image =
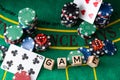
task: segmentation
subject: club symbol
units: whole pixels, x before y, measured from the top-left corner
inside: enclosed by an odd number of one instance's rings
[[[9,61],[7,61],[8,68],[9,66],[10,68],[13,64],[13,61],[11,60]]]
[[[29,75],[34,74],[35,74],[35,72],[31,67],[30,70],[28,70]]]
[[[27,54],[23,54],[25,55],[22,55],[22,60],[28,59],[28,58]]]
[[[36,58],[33,60],[33,64],[39,64],[39,62],[38,58]]]
[[[11,51],[11,53],[14,55],[12,56],[16,56],[18,53],[17,54],[18,51],[16,49],[15,51]]]
[[[18,64],[20,65],[16,67],[18,67],[17,70],[23,70],[25,68],[21,65],[23,64]]]

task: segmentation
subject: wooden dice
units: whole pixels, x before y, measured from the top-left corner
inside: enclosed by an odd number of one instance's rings
[[[67,65],[67,63],[66,58],[57,58],[57,63],[58,69],[65,69]]]
[[[72,56],[72,64],[70,65],[75,66],[81,66],[82,64],[82,60],[81,56]]]
[[[89,65],[91,67],[97,67],[99,63],[99,58],[98,58],[94,56],[89,56],[88,58],[87,65]]]
[[[47,58],[46,59],[44,63],[44,68],[50,70],[52,70],[55,62],[53,59]]]

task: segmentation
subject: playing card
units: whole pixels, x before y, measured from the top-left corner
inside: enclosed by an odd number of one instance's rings
[[[45,58],[45,57],[30,51],[24,49],[20,47],[14,45],[10,45],[9,49],[6,56],[5,57],[5,58],[1,66],[1,68],[10,72],[14,74],[19,71],[22,70],[26,71],[30,74],[31,78],[31,80],[36,80],[37,77],[42,66],[43,62]]]
[[[94,21],[97,15],[97,14],[102,2],[102,0],[74,0],[74,4],[75,3],[79,6],[80,12],[80,16],[79,17],[84,20],[92,24],[93,24]]]

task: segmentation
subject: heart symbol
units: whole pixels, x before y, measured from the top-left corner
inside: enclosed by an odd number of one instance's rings
[[[85,0],[88,5],[89,3],[89,1],[91,0]]]
[[[86,11],[85,10],[81,10],[82,15],[84,15]]]
[[[98,2],[93,2],[93,4],[96,8],[98,4]]]
[[[89,16],[92,20],[94,14],[92,12],[91,14],[90,12]]]

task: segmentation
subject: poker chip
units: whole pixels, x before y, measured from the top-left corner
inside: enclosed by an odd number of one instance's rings
[[[104,18],[97,16],[94,23],[95,23],[96,27],[100,29],[107,27],[105,26],[108,25],[110,21],[110,17],[106,18]]]
[[[92,55],[90,51],[89,50],[89,49],[82,47],[78,48],[78,50],[84,55],[86,62],[88,59],[88,57]]]
[[[99,10],[96,18],[94,24],[95,22],[96,27],[100,29],[105,28],[107,24],[108,25],[109,24],[111,15],[112,15],[113,11],[113,9],[110,3],[103,2],[101,5],[100,9]]]
[[[37,20],[36,15],[34,10],[29,8],[25,8],[21,10],[20,10],[18,14],[19,24],[20,27],[23,28],[24,33],[27,34],[33,34],[33,33],[36,29]]]
[[[72,57],[75,56],[81,56],[81,57],[83,61],[81,62],[86,63],[86,61],[83,54],[78,50],[74,50],[76,51],[71,51],[68,56],[67,58],[67,62],[68,60],[69,64],[72,64]]]
[[[71,27],[78,22],[76,21],[78,20],[71,19],[71,20],[66,18],[65,16],[61,16],[61,24],[66,26],[67,27]]]
[[[77,29],[78,33],[79,36],[84,39],[89,39],[93,36],[86,36],[80,33],[79,29]]]
[[[29,74],[25,71],[21,71],[16,73],[15,74],[13,78],[13,80],[31,80],[31,78]]]
[[[77,23],[79,16],[79,9],[75,3],[71,2],[65,4],[64,5],[61,12],[61,24],[66,26],[67,27],[71,27]]]
[[[4,53],[8,51],[8,50],[9,49],[4,46],[0,45],[0,50],[4,51],[2,52]]]
[[[71,2],[64,4],[64,5],[62,9],[62,12],[69,16],[79,16],[79,8],[76,6],[78,5],[72,2]]]
[[[34,26],[28,29],[25,29],[23,30],[25,34],[33,34],[37,28],[38,27]]]
[[[0,54],[2,58],[3,60],[5,56],[7,51],[9,51],[7,50],[9,49],[4,46],[0,45],[0,51],[2,51],[2,53]]]
[[[63,19],[66,17],[62,18],[61,19],[61,24],[66,26],[67,27],[71,27],[78,22],[75,20],[71,20]]]
[[[36,18],[36,14],[34,10],[30,8],[25,8],[21,10],[20,10],[18,14],[18,19],[20,24],[23,25],[22,28],[27,28],[30,27],[26,25],[30,25],[32,22],[33,24],[33,22]]]
[[[35,40],[35,47],[36,51],[45,51],[51,44],[50,40],[50,36],[44,35],[46,34],[40,33],[42,34],[37,34],[37,35],[34,40]]]
[[[90,49],[91,55],[97,56],[95,57],[100,57],[104,55],[105,54],[103,49],[99,50],[95,50],[97,51],[91,50]]]
[[[21,47],[27,50],[32,51],[33,51],[35,43],[33,39],[31,37],[27,37],[24,39],[23,40],[21,44]]]
[[[17,25],[12,25],[8,27],[6,27],[6,32],[4,34],[5,38],[7,42],[11,42],[14,41],[12,42],[17,41],[22,37],[23,34],[23,31],[21,27]]]
[[[110,3],[104,2],[101,4],[100,10],[99,8],[98,15],[100,16],[107,17],[111,15],[112,15],[113,9]]]
[[[105,45],[102,40],[100,40],[96,38],[91,42],[89,42],[90,50],[93,49],[94,51],[101,50],[104,46]]]
[[[103,48],[104,52],[108,55],[114,55],[117,50],[116,46],[113,44],[115,43],[110,40],[105,40],[104,42],[105,46]]]
[[[96,29],[96,26],[85,21],[83,22],[79,25],[78,31],[81,32],[79,33],[85,36],[90,36],[95,33]]]
[[[105,45],[103,41],[99,39],[95,38],[93,41],[89,42],[89,46],[90,48],[89,49],[92,55],[99,57],[104,55],[104,51],[103,48]]]
[[[22,42],[21,41],[21,39],[12,41],[10,40],[5,36],[4,38],[5,42],[9,44],[14,44]]]
[[[104,18],[103,18],[98,17],[94,20],[100,23],[98,24],[105,24],[108,19]]]

